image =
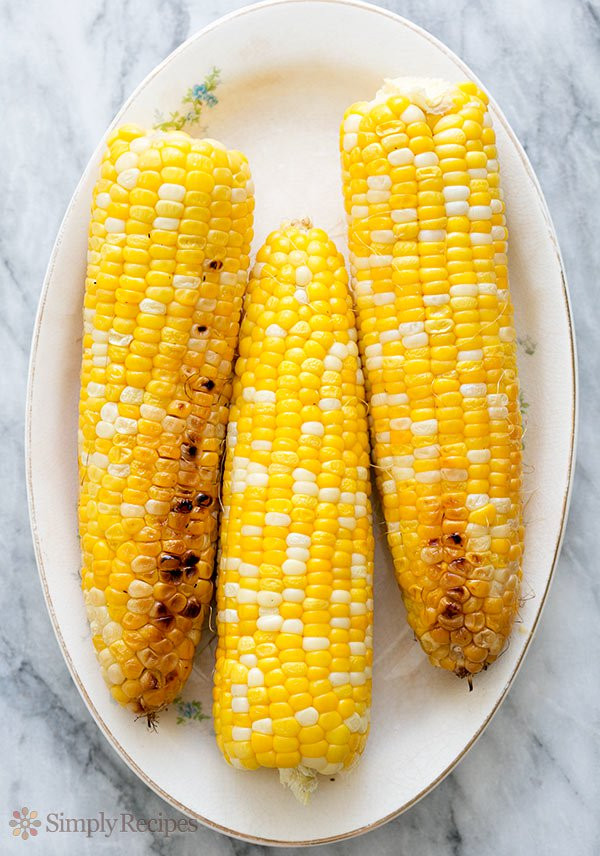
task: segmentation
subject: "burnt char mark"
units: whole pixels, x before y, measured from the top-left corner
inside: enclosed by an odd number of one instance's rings
[[[215,386],[215,384],[213,380],[209,379],[205,380],[202,385],[208,390],[211,391]]]
[[[194,567],[199,563],[200,557],[192,551],[189,551],[183,555],[183,564],[184,568]]]
[[[201,603],[193,596],[188,599],[186,606],[182,611],[181,615],[187,618],[192,619],[196,618],[200,614],[202,607]]]
[[[442,614],[443,618],[451,619],[457,616],[461,612],[461,608],[458,604],[454,603],[449,603],[445,608]]]
[[[178,513],[190,513],[193,509],[193,502],[189,499],[179,499],[174,502],[173,510]]]
[[[180,567],[176,568],[161,570],[159,572],[160,579],[164,582],[175,584],[181,582],[183,575],[183,571]]]
[[[211,496],[201,492],[197,495],[195,499],[195,503],[198,507],[203,508],[207,508],[211,506],[213,499]]]
[[[179,568],[181,564],[181,557],[171,553],[164,552],[160,555],[158,563],[160,570],[174,570]]]
[[[454,544],[458,545],[462,544],[462,537],[458,534],[453,534],[449,536],[451,540],[452,540]]]
[[[181,448],[182,459],[189,461],[193,461],[196,457],[198,451],[197,446],[188,444],[182,444]]]
[[[221,260],[215,259],[210,261],[209,265],[209,269],[218,271],[219,270],[223,267],[223,261]]]
[[[206,332],[207,332],[207,326],[205,325],[196,325],[196,332],[202,334]]]

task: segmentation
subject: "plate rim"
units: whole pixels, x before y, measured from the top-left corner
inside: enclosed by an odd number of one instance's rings
[[[199,821],[202,825],[237,839],[267,846],[288,847],[296,846],[305,847],[337,842],[357,837],[380,827],[412,807],[435,788],[463,759],[479,738],[501,706],[522,665],[538,627],[554,577],[564,537],[571,497],[576,456],[579,400],[576,341],[566,272],[553,222],[541,187],[527,155],[511,126],[491,94],[490,103],[495,112],[495,120],[501,123],[522,163],[540,203],[548,236],[558,264],[567,323],[570,349],[570,370],[573,388],[570,416],[571,428],[566,487],[563,497],[560,525],[547,582],[540,599],[540,605],[515,667],[500,693],[494,707],[463,749],[439,775],[416,795],[393,811],[371,823],[337,835],[294,841],[268,838],[239,832],[207,818],[172,796],[142,770],[112,733],[92,701],[72,660],[62,635],[49,590],[37,522],[31,453],[33,441],[32,411],[39,338],[50,285],[69,214],[80,195],[84,182],[104,143],[106,136],[147,85],[178,55],[188,49],[196,41],[229,20],[269,7],[320,3],[358,8],[393,20],[430,42],[487,92],[487,88],[456,53],[425,29],[401,15],[363,0],[263,0],[225,14],[192,34],[149,72],[120,107],[94,150],[68,203],[55,240],[45,274],[36,313],[30,351],[26,398],[25,427],[25,465],[28,511],[35,557],[46,605],[54,633],[73,681],[103,736],[139,779],[166,802],[184,814]]]

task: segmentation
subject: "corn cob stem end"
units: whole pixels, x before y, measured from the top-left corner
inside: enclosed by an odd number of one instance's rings
[[[298,801],[304,805],[308,804],[312,795],[318,787],[318,780],[315,771],[303,766],[295,768],[283,768],[279,770],[280,776],[280,781],[282,785],[289,788]]]

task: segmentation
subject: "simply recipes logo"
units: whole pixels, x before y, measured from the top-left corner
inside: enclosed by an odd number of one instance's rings
[[[12,812],[9,825],[12,836],[19,837],[24,841],[41,833],[78,834],[90,838],[97,836],[108,838],[114,835],[147,832],[167,838],[176,833],[197,832],[198,822],[184,817],[179,818],[165,817],[160,811],[156,817],[140,818],[128,812],[123,812],[115,816],[108,815],[103,810],[93,817],[68,817],[62,812],[50,812],[38,820],[38,811],[31,811],[26,807]]]

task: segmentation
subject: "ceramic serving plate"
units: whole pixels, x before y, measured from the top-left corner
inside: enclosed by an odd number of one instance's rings
[[[77,492],[76,436],[82,305],[89,204],[102,148],[96,150],[69,205],[53,251],[43,289],[32,347],[27,420],[27,470],[32,528],[41,579],[54,628],[69,669],[94,719],[114,748],[143,781],[174,806],[207,825],[240,838],[274,844],[308,844],[342,839],[369,830],[404,810],[433,788],[465,754],[498,708],[525,655],[544,604],[560,544],[567,509],[576,424],[574,348],[566,284],[554,231],[539,187],[528,160],[500,110],[493,106],[508,213],[510,274],[518,333],[525,418],[526,553],[524,567],[524,600],[508,651],[485,673],[478,676],[470,694],[466,683],[430,666],[407,628],[379,518],[376,528],[375,658],[371,736],[362,762],[350,775],[323,782],[309,807],[300,806],[271,770],[244,774],[227,767],[216,748],[209,714],[214,643],[208,630],[182,699],[161,717],[157,734],[112,702],[94,656],[80,590],[76,508]],[[282,219],[309,216],[345,247],[338,153],[338,126],[345,107],[354,101],[371,98],[384,76],[423,75],[457,80],[475,77],[446,47],[409,22],[375,6],[331,0],[288,0],[251,6],[219,20],[187,41],[148,76],[112,123],[134,122],[152,126],[158,110],[165,114],[180,107],[182,95],[216,66],[221,70],[217,105],[204,112],[205,133],[247,153],[256,183],[256,247]]]

